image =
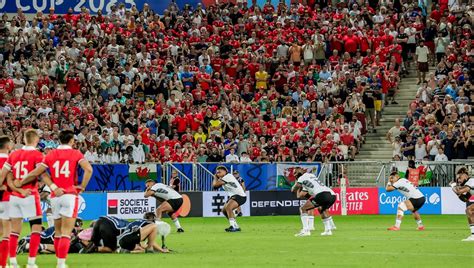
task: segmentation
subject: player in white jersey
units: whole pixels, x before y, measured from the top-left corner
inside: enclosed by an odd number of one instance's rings
[[[310,196],[305,204],[300,209],[301,220],[303,227],[300,232],[294,236],[311,236],[308,212],[309,211],[315,208],[319,211],[325,230],[321,235],[325,236],[332,235],[332,231],[336,228],[328,210],[336,201],[336,195],[330,188],[326,186],[312,173],[303,173],[306,171],[299,166],[296,171],[297,180],[291,191],[297,193],[298,198],[302,198],[308,195]]]
[[[404,178],[400,178],[397,172],[392,172],[389,178],[389,181],[386,187],[386,191],[389,192],[397,190],[406,197],[406,200],[398,204],[396,221],[394,226],[387,228],[391,231],[396,231],[400,230],[400,226],[405,212],[406,210],[412,211],[413,216],[416,221],[417,225],[417,230],[421,231],[425,229],[422,222],[421,217],[418,211],[424,204],[426,200],[422,192],[415,187],[411,182]]]
[[[474,194],[474,178],[470,178],[467,168],[463,167],[457,173],[457,182],[450,184],[453,190],[463,202],[466,202],[466,214],[470,227],[471,235],[461,241],[470,242],[474,242],[474,201],[471,199]]]
[[[213,188],[217,189],[221,187],[225,190],[230,198],[228,200],[224,206],[222,211],[223,213],[229,221],[230,227],[225,229],[226,232],[237,232],[241,231],[241,230],[235,218],[234,210],[238,208],[245,203],[247,198],[245,192],[237,179],[233,175],[229,173],[226,167],[222,166],[218,166],[216,169],[216,173],[213,180]]]
[[[176,212],[180,209],[183,203],[183,199],[181,195],[169,186],[162,183],[157,183],[153,180],[146,180],[146,190],[144,196],[147,198],[152,196],[162,203],[157,207],[156,212],[156,220],[161,221],[162,213],[167,213],[173,221],[177,229],[177,232],[181,233],[185,231],[181,226]]]

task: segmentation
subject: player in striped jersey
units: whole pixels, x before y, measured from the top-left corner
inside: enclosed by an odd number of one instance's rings
[[[123,233],[126,229],[129,223],[128,221],[111,216],[101,216],[98,220],[94,222],[93,227],[92,236],[90,242],[84,251],[84,253],[91,253],[95,252],[104,253],[113,253],[117,248],[117,237]]]
[[[10,229],[9,210],[8,212],[9,203],[8,205],[10,194],[6,180],[6,174],[0,175],[0,240],[0,267],[6,267],[9,253],[9,241]],[[0,170],[2,169],[4,164],[7,160],[11,145],[11,142],[8,136],[0,136]]]
[[[155,213],[145,213],[144,219],[134,221],[128,224],[124,232],[117,238],[120,246],[120,252],[127,253],[143,253],[141,252],[150,253],[154,253],[157,251],[164,253],[170,252],[165,248],[160,247],[156,242],[156,238],[158,234],[159,224],[155,224]],[[147,243],[145,247],[142,247],[141,242],[147,240]]]
[[[332,230],[336,229],[333,221],[328,211],[331,206],[336,202],[336,195],[330,188],[326,186],[312,173],[304,173],[305,171],[302,167],[297,167],[295,171],[298,177],[292,189],[292,192],[296,192],[299,198],[303,198],[309,194],[310,196],[306,203],[300,208],[302,225],[303,225],[303,229],[297,234],[295,236],[311,236],[308,215],[308,211],[309,211],[315,208],[319,211],[325,230],[321,235],[325,236],[332,235]]]
[[[397,172],[392,172],[389,178],[389,181],[386,187],[386,192],[397,190],[408,199],[398,204],[396,221],[394,226],[387,228],[391,231],[396,231],[400,230],[400,227],[405,211],[409,210],[412,211],[414,219],[415,219],[418,226],[417,229],[421,231],[425,229],[422,222],[421,217],[418,211],[424,204],[426,200],[422,192],[414,186],[411,182],[404,178],[400,178]]]
[[[230,227],[225,229],[226,232],[240,232],[241,230],[235,218],[234,210],[240,207],[246,202],[247,198],[246,194],[241,185],[233,175],[229,173],[226,167],[222,166],[218,166],[216,169],[216,173],[213,180],[213,188],[216,189],[222,187],[230,197],[224,206],[222,211],[224,215],[229,219]]]
[[[181,233],[185,231],[181,226],[178,217],[177,213],[180,209],[183,203],[183,199],[181,195],[169,186],[161,183],[157,183],[153,180],[150,179],[145,182],[147,188],[143,196],[147,198],[152,196],[156,199],[162,203],[157,207],[156,212],[156,217],[157,221],[161,221],[162,214],[167,213],[170,217],[174,223],[176,228],[177,228],[177,232]]]
[[[474,178],[470,177],[467,168],[463,167],[458,170],[457,175],[457,183],[450,184],[453,190],[463,202],[466,202],[466,214],[470,228],[471,235],[461,241],[468,242],[474,242],[474,201],[472,197],[474,194]]]

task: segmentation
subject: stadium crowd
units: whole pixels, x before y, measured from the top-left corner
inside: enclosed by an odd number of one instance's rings
[[[402,159],[448,161],[455,159],[466,159],[474,156],[474,116],[472,108],[473,72],[474,61],[473,34],[471,28],[474,21],[472,4],[467,10],[462,8],[457,4],[451,7],[449,12],[445,9],[435,7],[427,19],[427,23],[418,29],[422,36],[429,55],[422,60],[432,66],[431,71],[425,70],[426,78],[418,80],[419,89],[414,93],[415,99],[410,103],[405,117],[401,119],[396,119],[395,126],[388,131],[387,137],[393,148],[393,159],[398,160]],[[424,54],[419,45],[415,50]]]
[[[324,1],[309,1],[305,4],[251,6],[239,1],[235,4],[224,3],[216,6],[177,9],[172,3],[163,14],[158,15],[148,7],[126,9],[124,5],[113,6],[108,14],[91,15],[86,8],[79,14],[56,15],[53,9],[47,14],[38,13],[29,21],[20,9],[15,17],[4,15],[0,21],[0,134],[10,135],[20,145],[24,129],[37,128],[42,136],[40,146],[45,151],[57,147],[59,130],[72,129],[77,136],[77,145],[91,162],[106,163],[155,161],[241,162],[353,160],[364,141],[364,133],[376,131],[384,105],[395,105],[398,84],[410,65],[422,61],[438,62],[435,72],[422,81],[417,95],[399,129],[390,139],[401,142],[400,147],[420,137],[429,149],[433,139],[444,145],[448,159],[454,158],[453,146],[458,155],[462,144],[472,144],[471,99],[473,51],[471,41],[472,6],[435,4],[430,11],[416,2],[396,1],[340,2],[334,7]],[[422,59],[420,45],[423,41],[433,53]]]

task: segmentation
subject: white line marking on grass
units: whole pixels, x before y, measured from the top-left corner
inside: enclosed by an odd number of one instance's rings
[[[318,254],[329,254],[327,255],[342,254],[346,255],[349,254],[356,254],[354,255],[360,254],[381,255],[387,255],[394,256],[394,252],[390,252],[370,251],[341,251],[337,252],[333,251],[327,252],[322,251],[318,251]],[[407,255],[420,257],[421,256],[429,256],[450,257],[467,257],[472,258],[474,257],[473,255],[465,254],[460,254],[438,253],[424,253],[416,252],[412,253],[408,252],[404,252],[400,254],[403,255]]]

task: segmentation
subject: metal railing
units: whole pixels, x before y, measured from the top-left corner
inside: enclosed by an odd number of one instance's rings
[[[340,177],[344,176],[348,178],[348,183],[347,187],[385,187],[391,172],[396,170],[402,175],[406,172],[407,166],[407,161],[401,161],[397,162],[389,161],[385,162],[379,161],[356,161],[352,162],[342,162],[312,163],[322,165],[317,174],[321,180],[330,187],[338,187],[340,183]],[[209,191],[213,190],[212,186],[213,174],[214,171],[207,168],[208,164],[218,164],[216,163],[163,163],[163,168],[162,181],[168,184],[173,170],[177,171],[179,177],[181,181],[181,189],[184,191]],[[417,168],[421,166],[420,182],[419,186],[436,187],[441,187],[448,186],[449,182],[455,179],[457,170],[461,167],[466,167],[470,170],[471,174],[474,170],[474,161],[459,161],[441,162],[425,161],[416,163]],[[185,165],[192,165],[190,175],[188,166],[186,173],[179,169]],[[278,165],[283,163],[268,163],[268,165],[273,165],[276,170]],[[233,163],[229,170],[235,169],[234,165],[240,165],[237,163]],[[265,163],[259,163],[258,164],[265,165]],[[261,178],[267,180],[270,178]],[[245,174],[241,174],[245,178]],[[310,164],[305,162],[304,164]]]

